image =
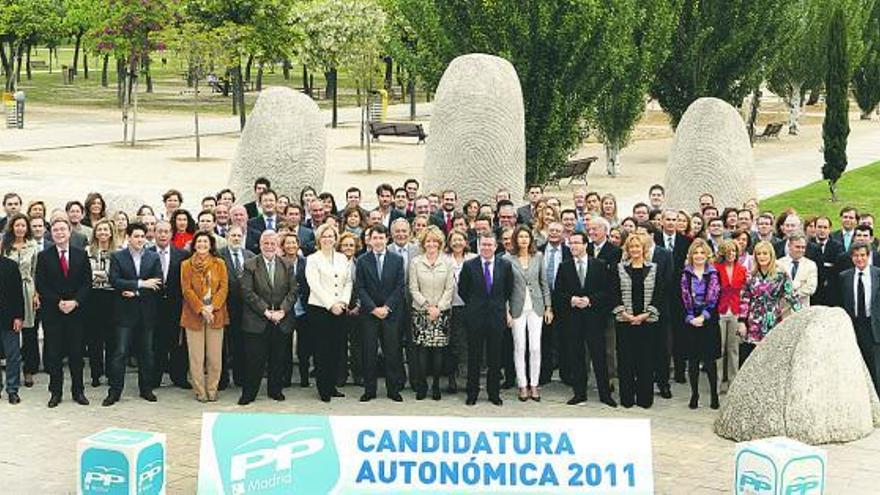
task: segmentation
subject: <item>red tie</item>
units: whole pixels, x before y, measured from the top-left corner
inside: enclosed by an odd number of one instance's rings
[[[447,233],[452,230],[452,214],[448,213],[446,213],[446,231]]]
[[[68,262],[66,256],[66,250],[60,250],[60,263],[61,269],[65,278],[69,277],[68,276],[69,270]]]

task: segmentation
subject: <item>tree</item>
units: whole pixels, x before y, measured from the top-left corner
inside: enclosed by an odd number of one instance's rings
[[[133,147],[136,143],[137,97],[138,73],[142,63],[151,52],[157,50],[164,50],[165,44],[160,39],[160,34],[172,20],[178,5],[177,0],[106,0],[105,18],[94,35],[97,42],[96,46],[99,51],[114,53],[118,59],[124,60],[125,68],[125,77],[122,119],[123,119],[123,142],[128,143],[129,110],[133,108],[131,139],[130,143]]]
[[[851,64],[855,60],[859,60],[864,50],[864,44],[860,41],[865,22],[867,12],[874,0],[799,0],[795,14],[784,23],[789,27],[784,38],[780,38],[779,52],[768,75],[768,82],[771,90],[785,100],[789,109],[789,134],[797,135],[799,131],[799,120],[804,102],[805,93],[808,88],[816,88],[820,86],[826,70],[826,44],[828,37],[827,30],[831,14],[838,5],[847,13],[847,31],[850,42],[848,48]]]
[[[85,51],[82,46],[83,37],[93,30],[98,21],[96,14],[100,11],[100,7],[95,0],[63,0],[64,12],[64,17],[63,26],[68,34],[73,36],[74,40],[74,55],[72,65],[73,73],[78,75],[79,59],[81,51]]]
[[[619,170],[619,151],[628,144],[634,126],[644,111],[646,96],[657,69],[666,60],[679,4],[678,0],[620,0],[609,5],[615,43],[607,47],[614,62],[609,67],[607,86],[591,110],[591,123],[597,130],[605,145],[608,175],[616,176]]]
[[[61,13],[59,5],[54,0],[3,0],[0,4],[0,58],[6,78],[5,91],[14,91],[19,80],[24,56],[28,48],[38,42],[42,36],[53,36],[61,22]],[[6,46],[9,51],[7,56]]]
[[[199,83],[210,74],[214,66],[219,64],[223,59],[223,33],[218,29],[206,28],[203,23],[185,22],[168,30],[165,37],[169,42],[169,48],[187,63],[189,69],[188,78],[193,81],[193,97],[194,131],[196,146],[196,162],[201,159],[201,147],[199,127]]]
[[[326,92],[332,97],[332,114],[331,125],[335,128],[338,122],[338,90],[337,77],[339,67],[352,66],[364,78],[372,59],[379,56],[385,20],[385,14],[374,0],[317,0],[307,5],[298,15],[303,34],[302,56],[306,65],[324,72],[327,82]]]
[[[857,102],[860,108],[862,120],[869,120],[871,112],[880,104],[880,1],[876,2],[866,29],[864,38],[865,46],[864,56],[860,65],[856,68],[853,78],[853,91]]]
[[[827,46],[827,69],[825,78],[826,96],[826,110],[823,124],[824,162],[822,169],[823,178],[828,181],[832,200],[837,202],[837,182],[847,167],[847,140],[850,130],[848,120],[849,103],[848,98],[848,86],[850,79],[845,13],[839,5],[832,15],[828,29]]]
[[[592,0],[547,1],[543,0],[488,0],[476,2],[468,0],[398,0],[401,12],[406,16],[419,41],[417,50],[433,51],[419,75],[429,88],[434,88],[448,63],[456,56],[477,52],[492,54],[508,59],[517,70],[524,97],[526,137],[526,182],[531,183],[542,182],[556,169],[562,166],[584,138],[587,112],[607,85],[607,76],[614,61],[608,49],[615,42],[610,11],[605,3]]]
[[[762,78],[762,72],[773,59],[779,40],[786,37],[788,27],[786,21],[796,14],[797,2],[790,0],[685,0],[676,30],[672,34],[672,54],[661,67],[651,92],[670,117],[675,128],[688,106],[697,98],[711,96],[722,99],[738,107],[744,96],[757,87]]]

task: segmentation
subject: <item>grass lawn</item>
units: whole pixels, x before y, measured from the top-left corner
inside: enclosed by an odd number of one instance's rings
[[[110,60],[108,71],[108,87],[101,87],[101,58],[90,55],[88,59],[89,79],[85,78],[81,59],[77,78],[73,84],[64,85],[58,61],[52,60],[53,72],[49,73],[47,69],[32,70],[32,80],[27,80],[23,67],[19,89],[25,91],[29,103],[100,108],[117,108],[115,61]],[[192,88],[187,88],[185,77],[186,66],[171,52],[155,54],[151,68],[154,92],[147,95],[145,78],[139,78],[138,97],[140,109],[153,111],[191,111],[193,103]],[[286,86],[299,89],[302,85],[302,67],[294,61],[288,81],[284,79],[281,64],[264,69],[263,86]],[[218,93],[213,93],[203,80],[200,84],[200,111],[210,113],[231,113],[232,107],[231,97],[224,97]],[[340,107],[357,105],[358,101],[353,75],[341,69],[338,78],[338,102]],[[323,94],[326,83],[323,73],[314,73],[314,86],[320,90],[321,99],[315,99],[321,108],[330,108],[333,103]],[[61,65],[72,65],[73,47],[63,45],[58,51]],[[48,49],[40,48],[32,53],[31,60],[48,62]],[[245,91],[245,103],[249,112],[259,94],[254,91]],[[255,83],[257,75],[256,64],[251,70],[251,85]],[[417,90],[417,103],[425,102],[425,93]],[[164,57],[167,63],[160,63]]]
[[[839,210],[845,206],[853,206],[861,212],[865,211],[880,215],[880,161],[874,163],[844,174],[838,182],[838,202],[831,202],[827,181],[818,181],[803,187],[761,200],[760,205],[762,211],[771,211],[777,214],[789,207],[794,208],[802,218],[817,215],[826,215],[836,223],[839,216]]]

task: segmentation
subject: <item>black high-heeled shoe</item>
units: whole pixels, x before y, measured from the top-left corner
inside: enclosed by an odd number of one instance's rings
[[[691,409],[697,409],[699,404],[699,395],[697,394],[693,394],[690,399],[689,406],[687,406]]]

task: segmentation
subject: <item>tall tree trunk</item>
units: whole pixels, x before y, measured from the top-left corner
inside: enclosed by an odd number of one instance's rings
[[[262,91],[262,86],[264,71],[264,66],[262,62],[260,62],[258,68],[257,72],[256,85],[256,91],[258,92]]]
[[[289,59],[285,58],[283,61],[283,67],[282,65],[283,73],[283,77],[285,81],[289,81],[290,77],[290,75],[291,63]]]
[[[153,82],[151,74],[151,60],[149,56],[145,56],[143,64],[146,83],[146,93],[153,93]]]
[[[81,45],[82,38],[84,34],[84,30],[79,30],[75,36],[75,48],[72,67],[74,75],[78,75],[78,62]]]
[[[414,75],[413,77],[412,74],[407,82],[407,90],[409,94],[410,104],[410,120],[415,120],[416,116],[416,91]]]
[[[753,92],[749,117],[747,124],[750,141],[753,146],[755,139],[755,125],[756,125],[762,92],[760,89],[756,88]]]
[[[83,68],[84,78],[87,79],[89,78],[89,73],[88,62],[87,53],[84,49],[82,53],[83,61]]]
[[[304,63],[302,66],[302,80],[303,90],[307,95],[312,96],[312,92],[309,83],[309,74],[307,66]]]
[[[333,68],[325,73],[327,84],[327,92],[332,95],[332,117],[331,124],[332,128],[336,128],[338,123],[337,92],[337,68]]]
[[[244,76],[244,80],[248,82],[252,81],[251,80],[251,70],[254,58],[254,54],[250,54],[247,59]]]
[[[194,85],[194,124],[196,147],[196,162],[200,161],[200,142],[199,119],[199,78],[195,78]]]
[[[104,54],[102,63],[101,84],[102,87],[108,87],[108,72],[109,54]]]
[[[389,94],[389,98],[391,93],[393,84],[393,59],[389,56],[384,56],[383,60],[385,64],[384,88]]]
[[[2,68],[4,77],[8,78],[11,72],[10,63],[9,57],[7,57],[5,42],[0,41],[0,64],[2,64]]]
[[[124,65],[123,92],[122,118],[123,122],[123,145],[128,144],[129,110],[130,98],[130,83],[131,75],[126,65]]]
[[[796,82],[791,84],[791,93],[787,99],[787,103],[789,108],[789,123],[788,128],[789,135],[799,135],[799,120],[801,113],[802,100],[801,97],[801,82]]]
[[[24,41],[20,42],[16,51],[16,74],[15,76],[16,84],[21,84],[21,72],[23,60],[24,50]]]
[[[615,142],[609,139],[605,139],[606,165],[606,169],[608,176],[617,177],[620,167],[619,156],[620,146]]]
[[[28,81],[32,80],[31,58],[31,54],[32,48],[30,44],[28,44],[26,54],[26,63],[25,65],[26,77]]]
[[[133,96],[133,109],[132,122],[131,145],[133,148],[136,144],[136,129],[137,123],[138,101],[137,89],[138,85],[138,75],[136,71],[133,71],[133,75],[134,81],[132,90]]]
[[[118,108],[124,108],[126,99],[127,77],[125,66],[125,63],[123,59],[117,58],[116,61],[116,72],[117,94]]]
[[[246,113],[244,99],[244,83],[241,65],[238,65],[233,68],[236,85],[236,93],[234,97],[237,99],[237,104],[239,112],[240,130],[244,130],[246,123]]]

